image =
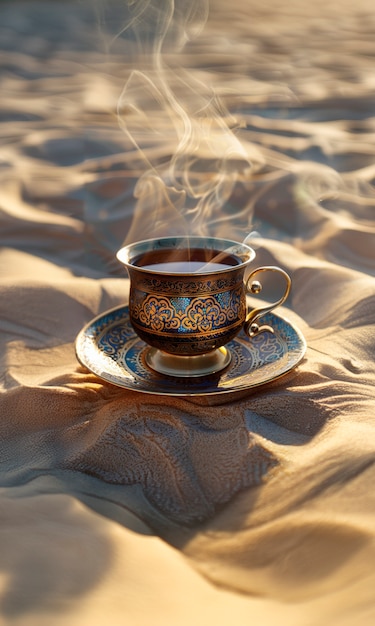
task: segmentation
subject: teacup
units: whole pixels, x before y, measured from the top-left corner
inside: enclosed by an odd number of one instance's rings
[[[278,266],[263,266],[252,270],[245,281],[245,272],[255,257],[255,251],[248,245],[227,239],[208,237],[188,237],[178,236],[152,239],[136,242],[122,248],[117,253],[118,260],[126,266],[130,278],[129,317],[136,334],[149,346],[144,355],[147,365],[160,373],[175,376],[200,376],[220,371],[230,363],[231,353],[225,346],[243,329],[251,338],[263,331],[274,332],[269,325],[260,325],[256,322],[263,315],[283,303],[288,296],[291,284],[290,276]],[[262,287],[260,282],[253,279],[256,274],[267,271],[276,272],[284,278],[286,287],[281,298],[270,305],[254,309],[248,309],[246,294],[258,294]]]

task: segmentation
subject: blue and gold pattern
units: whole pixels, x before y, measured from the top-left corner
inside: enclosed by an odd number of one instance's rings
[[[243,280],[244,266],[236,265],[227,270],[195,276],[189,274],[176,276],[149,272],[147,268],[133,266],[127,267],[131,278],[130,293],[130,320],[137,334],[148,344],[158,349],[183,356],[204,354],[225,344],[233,338],[241,328],[246,316],[246,299]]]
[[[219,373],[195,379],[187,379],[164,376],[156,373],[147,366],[145,356],[148,347],[135,333],[130,323],[128,307],[122,306],[100,315],[87,325],[79,334],[76,341],[76,352],[78,360],[92,372],[103,380],[124,388],[151,394],[179,396],[233,396],[272,381],[288,373],[299,364],[305,354],[306,344],[302,333],[286,320],[272,313],[267,313],[261,320],[266,324],[270,324],[274,330],[273,334],[265,332],[251,339],[242,331],[227,345],[232,357],[230,363],[226,369]]]
[[[242,321],[245,309],[245,300],[242,287],[234,291],[227,291],[206,297],[200,296],[194,298],[179,296],[167,298],[144,293],[133,289],[132,298],[133,321],[137,326],[142,326],[156,333],[166,333],[172,336],[176,333],[187,333],[192,335],[209,333]]]
[[[232,240],[212,237],[172,236],[134,242],[120,249],[115,256],[126,267],[130,280],[129,309],[130,322],[140,338],[153,348],[178,356],[199,356],[220,348],[228,343],[241,329],[246,319],[246,302],[244,272],[255,256],[254,250],[246,245]]]

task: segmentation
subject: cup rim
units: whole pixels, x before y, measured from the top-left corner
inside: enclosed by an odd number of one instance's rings
[[[158,274],[180,276],[200,275],[201,276],[226,272],[237,271],[246,267],[256,256],[255,250],[247,244],[230,239],[206,236],[193,236],[175,235],[177,236],[159,237],[136,241],[120,248],[116,253],[116,258],[127,268],[131,268],[149,274]],[[187,245],[197,248],[208,249],[214,249],[220,252],[227,252],[241,259],[241,262],[231,267],[225,266],[221,269],[216,268],[212,270],[193,272],[185,271],[181,272],[171,270],[165,271],[158,269],[153,270],[149,267],[143,267],[132,263],[132,259],[144,253],[159,250],[175,248],[176,249],[187,247]],[[202,245],[203,241],[206,245]]]

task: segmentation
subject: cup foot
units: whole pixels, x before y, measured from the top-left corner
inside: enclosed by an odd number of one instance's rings
[[[161,374],[170,376],[187,378],[192,377],[198,377],[216,373],[228,366],[231,360],[231,352],[224,346],[217,349],[201,355],[187,356],[180,356],[167,353],[155,348],[147,348],[145,354],[145,360],[147,365],[155,371]]]

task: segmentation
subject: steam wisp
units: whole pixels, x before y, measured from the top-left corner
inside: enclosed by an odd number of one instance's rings
[[[128,20],[121,31],[134,38],[137,48],[137,64],[126,82],[118,102],[118,118],[121,127],[137,151],[144,165],[144,170],[135,187],[136,204],[133,223],[127,238],[128,242],[152,236],[164,236],[172,234],[195,235],[219,234],[221,230],[231,228],[234,220],[233,211],[225,212],[236,186],[247,184],[252,165],[246,151],[236,135],[237,121],[230,115],[214,91],[186,69],[179,65],[180,54],[185,45],[202,32],[208,16],[208,4],[206,0],[127,0]],[[236,207],[238,212],[248,211],[247,194],[243,193],[243,206]]]

